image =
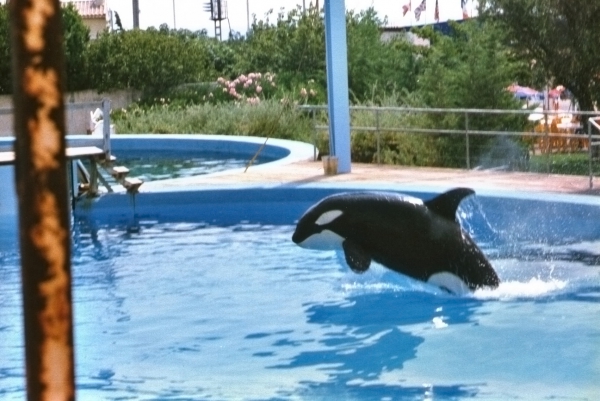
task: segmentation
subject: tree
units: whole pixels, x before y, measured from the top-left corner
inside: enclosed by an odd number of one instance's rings
[[[288,90],[303,86],[310,80],[314,80],[324,93],[326,85],[325,44],[325,28],[323,15],[317,7],[311,6],[305,14],[299,7],[290,11],[287,15],[279,13],[274,24],[269,21],[270,13],[265,20],[254,20],[246,42],[243,46],[239,46],[238,73],[246,73],[250,71],[269,71],[277,74],[279,84]],[[404,40],[385,42],[381,41],[380,29],[386,22],[379,19],[374,8],[358,13],[348,12],[346,16],[347,28],[349,88],[354,101],[372,100],[387,91],[406,88],[410,90],[414,89],[416,81],[416,62],[412,47]]]
[[[511,84],[515,75],[525,66],[512,56],[510,49],[503,45],[501,39],[501,31],[493,24],[472,20],[461,24],[453,23],[451,35],[445,35],[433,31],[430,27],[419,30],[416,34],[430,40],[430,47],[422,49],[423,60],[421,65],[422,71],[419,77],[418,90],[428,106],[433,107],[492,109],[514,108],[515,104],[510,93],[504,89]]]
[[[70,91],[80,90],[89,88],[87,53],[87,49],[90,39],[90,30],[84,23],[81,17],[73,4],[70,3],[62,7],[62,12],[64,32],[64,41],[66,60],[66,67],[67,89]]]
[[[194,37],[194,35],[180,34],[163,26],[160,30],[152,28],[145,30],[134,30],[122,32],[104,33],[97,39],[90,43],[89,52],[91,69],[90,74],[93,85],[100,92],[116,89],[123,89],[130,88],[140,90],[147,96],[158,96],[165,93],[169,89],[181,84],[206,80],[211,71],[205,41]]]
[[[87,59],[86,54],[89,41],[89,29],[85,26],[81,17],[71,3],[61,9],[63,19],[64,35],[64,45],[66,56],[66,67],[67,89],[74,90],[87,89],[89,83],[87,75]],[[11,52],[9,22],[9,11],[7,5],[0,5],[0,94],[7,94],[12,92]]]
[[[418,63],[413,45],[402,36],[388,42],[381,41],[381,29],[388,22],[379,18],[373,7],[358,13],[351,11],[346,14],[347,26],[348,56],[349,86],[355,100],[360,101],[368,100],[378,103],[379,99],[397,89],[401,90],[405,89],[411,91],[415,89],[417,80]]]
[[[316,80],[321,87],[325,88],[325,55],[324,26],[323,19],[318,9],[310,6],[305,14],[298,8],[292,10],[286,15],[279,13],[275,22],[271,23],[270,18],[272,11],[266,15],[265,21],[254,19],[245,44],[238,47],[238,61],[236,69],[238,74],[252,72],[271,72],[277,74],[279,84],[289,89],[299,84],[304,84],[311,79]]]
[[[581,110],[593,110],[594,103],[600,101],[600,31],[597,26],[600,19],[600,2],[585,0],[480,0],[480,15],[496,22],[504,29],[506,43],[527,63],[533,62],[541,67],[545,73],[547,82],[553,85],[561,84],[571,91],[577,100]]]
[[[9,12],[7,5],[0,4],[0,94],[5,94],[12,93],[11,53],[10,43]]]
[[[427,107],[442,108],[513,109],[518,106],[512,96],[506,89],[512,81],[515,75],[526,66],[515,59],[510,51],[499,39],[503,33],[492,23],[473,20],[460,24],[453,23],[451,35],[443,35],[428,28],[418,30],[418,36],[430,39],[430,48],[422,48],[423,62],[417,91]],[[501,115],[474,114],[469,117],[469,130],[517,130],[523,128],[524,120],[518,117]],[[442,165],[460,166],[463,158],[455,159],[456,154],[462,154],[465,148],[465,142],[463,138],[439,136]],[[437,115],[429,114],[431,128],[464,129],[466,125],[465,116],[453,114]],[[471,142],[474,157],[487,150],[491,137],[472,137]]]

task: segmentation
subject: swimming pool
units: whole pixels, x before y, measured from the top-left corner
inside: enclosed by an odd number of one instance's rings
[[[288,163],[292,160],[304,160],[311,157],[314,151],[310,145],[292,141],[254,137],[245,137],[210,135],[166,135],[138,134],[136,135],[118,135],[111,138],[112,153],[117,157],[116,163],[130,168],[130,176],[138,177],[145,181],[163,180],[218,172],[235,169],[244,169],[252,161],[250,169],[266,163]]]
[[[209,190],[192,186],[177,192],[153,184],[151,190],[134,196],[114,194],[75,208],[73,282],[78,399],[369,399],[546,399],[596,399],[600,393],[596,380],[600,371],[599,330],[596,321],[600,307],[600,202],[597,197],[483,192],[462,205],[459,218],[488,256],[504,282],[499,289],[456,298],[376,266],[363,276],[352,274],[335,252],[312,252],[295,246],[290,239],[295,222],[310,205],[331,193],[353,190],[381,190],[398,191],[426,199],[447,188],[334,184],[300,184],[265,187],[239,186]],[[0,207],[0,368],[0,399],[24,399],[22,325],[18,259],[5,223],[12,221],[10,204],[3,196]],[[146,143],[142,136],[132,136],[113,146],[117,154]],[[177,146],[193,146],[188,136],[149,145],[154,150],[183,139]],[[282,160],[255,168],[270,168],[295,153],[283,150]],[[0,167],[0,181],[12,179],[12,173]],[[257,138],[250,146],[256,149],[263,141]],[[298,153],[307,157],[308,148]]]
[[[89,209],[79,209],[75,216],[74,279],[76,367],[79,399],[143,399],[166,400],[234,399],[265,400],[298,399],[416,400],[503,399],[597,399],[600,394],[597,378],[600,373],[600,328],[596,322],[600,307],[600,202],[595,197],[575,196],[484,193],[461,204],[460,219],[492,261],[504,283],[496,290],[455,297],[376,266],[360,277],[341,264],[335,252],[312,252],[298,247],[290,241],[295,222],[308,206],[330,193],[366,188],[305,185],[274,188],[238,188],[141,193],[133,203],[127,194],[104,196]],[[0,399],[22,399],[23,381],[19,278],[15,255],[4,255],[0,272]],[[379,188],[398,191],[426,199],[443,190],[401,187]]]

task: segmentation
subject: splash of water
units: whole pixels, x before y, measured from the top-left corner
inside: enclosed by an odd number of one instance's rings
[[[490,222],[483,209],[481,204],[475,195],[461,202],[457,212],[457,218],[460,225],[477,243],[486,243],[495,246],[502,242],[503,234],[495,229]]]
[[[510,300],[528,298],[535,298],[559,293],[567,287],[568,281],[559,280],[555,279],[543,280],[539,278],[532,278],[527,282],[515,281],[510,281],[502,282],[499,287],[495,289],[485,288],[477,290],[471,295],[478,299]]]

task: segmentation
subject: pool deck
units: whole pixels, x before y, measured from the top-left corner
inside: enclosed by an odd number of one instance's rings
[[[505,192],[520,191],[571,194],[583,194],[600,196],[600,178],[595,178],[593,189],[589,190],[589,177],[482,170],[472,170],[437,168],[422,168],[352,163],[352,173],[326,176],[321,162],[299,161],[289,164],[270,166],[266,165],[250,167],[246,173],[238,169],[210,175],[189,177],[171,180],[159,184],[164,189],[173,189],[191,186],[218,187],[234,185],[253,186],[298,186],[314,184],[344,185],[390,185],[444,187],[466,186],[481,190],[489,190]],[[152,183],[148,183],[143,186],[152,187]]]

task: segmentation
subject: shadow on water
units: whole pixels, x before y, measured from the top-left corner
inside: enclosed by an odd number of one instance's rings
[[[417,348],[425,339],[403,330],[403,326],[431,324],[433,330],[433,318],[442,318],[449,324],[477,324],[473,312],[483,303],[478,299],[436,295],[424,292],[386,292],[352,295],[343,302],[337,303],[307,305],[306,311],[308,323],[318,325],[327,332],[317,341],[322,350],[301,352],[286,363],[271,366],[272,369],[291,369],[311,367],[326,373],[328,380],[324,382],[306,381],[294,393],[310,399],[342,399],[379,400],[387,396],[393,399],[425,399],[439,397],[449,400],[475,396],[479,391],[471,385],[433,385],[411,386],[403,385],[402,368],[407,361],[416,358]],[[383,374],[396,377],[391,383],[382,378]],[[273,346],[290,343],[281,341]]]

